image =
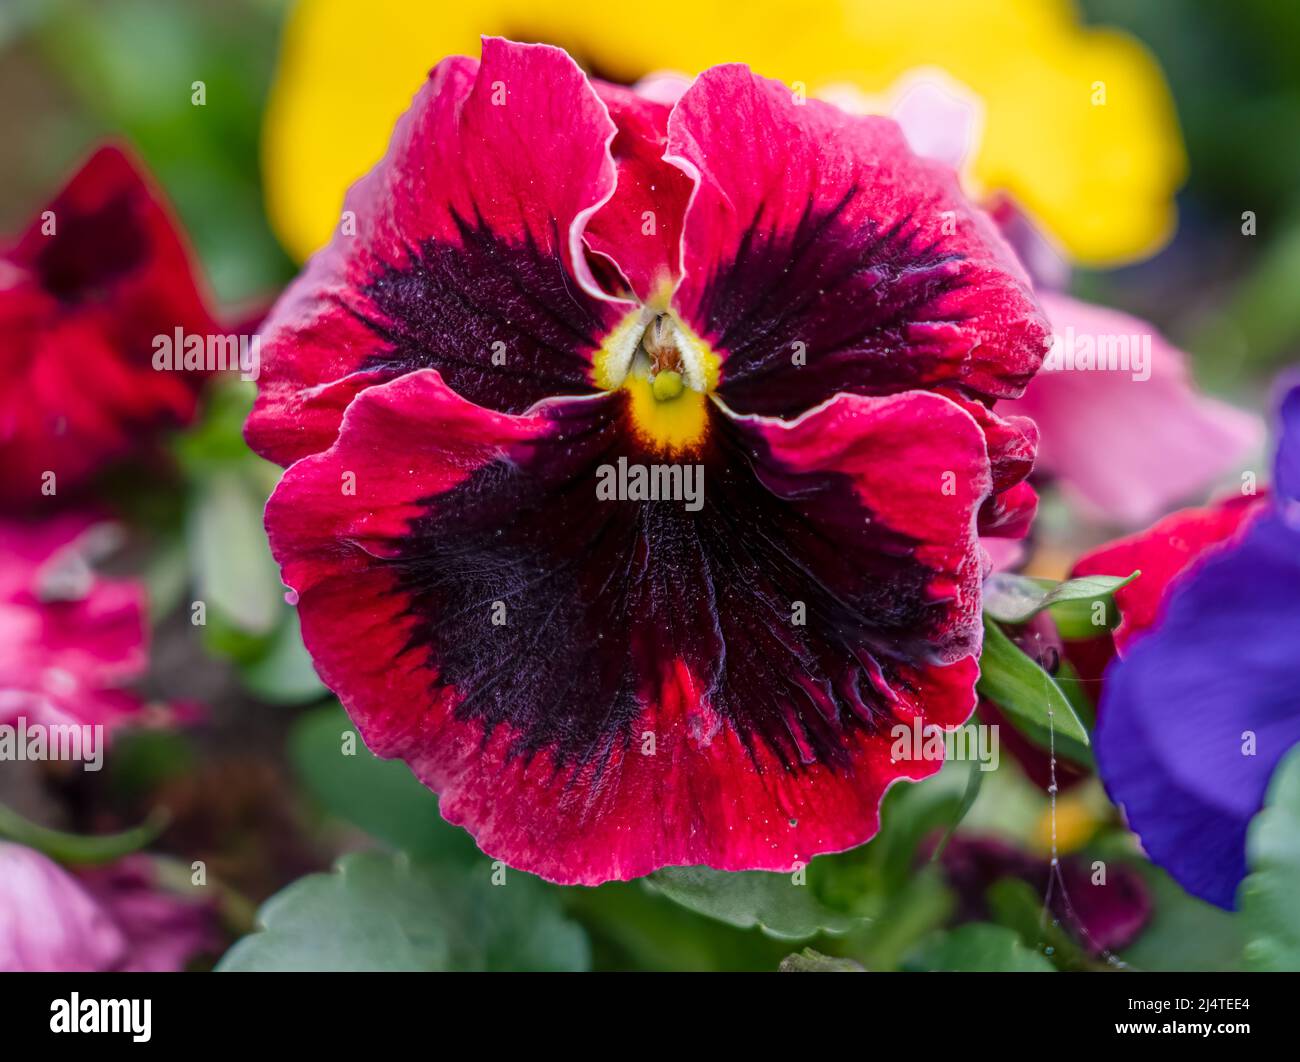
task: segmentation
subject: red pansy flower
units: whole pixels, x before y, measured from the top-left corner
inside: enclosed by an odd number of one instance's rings
[[[174,337],[176,330],[203,336],[216,331],[192,271],[189,253],[158,193],[119,147],[98,150],[20,235],[0,250],[0,465],[0,504],[31,505],[50,493],[51,483],[60,496],[110,461],[136,448],[143,433],[192,418],[201,374],[153,369],[154,337]]]
[[[1137,533],[1109,542],[1085,554],[1075,564],[1070,578],[1090,576],[1124,576],[1140,570],[1141,576],[1114,593],[1121,623],[1106,642],[1122,654],[1133,639],[1156,624],[1172,585],[1200,563],[1217,548],[1231,541],[1249,522],[1270,506],[1267,492],[1233,496],[1207,506],[1176,511]]]
[[[261,391],[246,432],[256,450],[290,467],[267,508],[267,527],[318,668],[379,756],[403,758],[488,853],[556,881],[590,883],[637,876],[669,863],[777,869],[873,836],[882,792],[896,779],[928,776],[938,763],[890,761],[894,722],[959,725],[973,709],[983,555],[977,534],[1022,532],[1035,503],[1023,480],[1033,459],[1033,426],[992,413],[994,400],[1019,394],[1040,363],[1047,331],[1018,268],[995,230],[961,197],[951,170],[913,156],[891,120],[849,115],[731,65],[708,70],[671,106],[587,78],[562,50],[485,39],[482,62],[456,57],[438,64],[397,127],[387,157],[349,193],[337,235],[286,294],[266,325]],[[632,485],[635,471],[681,491],[702,476],[699,497],[644,501]]]
[[[1095,956],[1130,945],[1149,921],[1153,910],[1149,891],[1137,870],[1120,863],[1111,867],[1109,875],[1098,881],[1091,866],[1079,856],[1066,856],[1053,863],[1021,851],[997,837],[980,835],[950,837],[939,860],[957,896],[957,921],[987,921],[991,916],[988,904],[988,890],[1001,879],[1014,878],[1030,883],[1036,891],[1048,898],[1048,905],[1055,918],[1066,926],[1088,953]]]

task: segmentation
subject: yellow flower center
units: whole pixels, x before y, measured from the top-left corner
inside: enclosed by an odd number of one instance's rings
[[[674,313],[646,307],[628,314],[608,335],[596,355],[594,368],[597,385],[607,390],[626,390],[632,427],[640,440],[651,451],[670,456],[696,448],[706,435],[708,420],[707,403],[709,393],[718,385],[719,359]]]

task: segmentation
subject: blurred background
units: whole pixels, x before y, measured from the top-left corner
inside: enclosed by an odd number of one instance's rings
[[[1272,0],[944,4],[909,19],[883,5],[825,4],[788,33],[777,4],[745,5],[747,25],[725,32],[735,13],[713,3],[654,5],[659,29],[579,4],[458,3],[450,14],[422,4],[292,4],[285,0],[3,0],[0,20],[0,234],[17,233],[105,137],[129,142],[166,191],[194,247],[219,317],[228,322],[257,320],[334,222],[344,186],[379,156],[393,120],[427,69],[446,53],[471,51],[477,31],[561,43],[594,72],[628,82],[659,69],[746,59],[761,72],[817,86],[847,81],[880,93],[912,65],[938,65],[986,100],[986,142],[972,178],[982,193],[1009,192],[1069,265],[1072,293],[1147,319],[1186,352],[1203,391],[1260,410],[1276,373],[1300,352],[1300,6]],[[878,969],[916,964],[940,928],[964,917],[967,879],[926,859],[927,845],[970,797],[964,764],[890,795],[884,834],[855,853],[813,861],[810,910],[781,937],[745,926],[698,882],[662,890],[635,883],[565,890],[530,881],[499,901],[476,876],[486,861],[462,832],[440,824],[435,801],[400,764],[338,755],[347,718],[314,676],[264,540],[260,509],[279,472],[249,453],[239,436],[252,388],[228,381],[209,388],[198,423],[165,441],[166,459],[145,478],[128,470],[103,481],[102,500],[130,532],[110,567],[147,583],[152,644],[145,690],[152,703],[194,705],[182,724],[122,730],[98,775],[40,764],[0,770],[0,799],[26,822],[78,835],[130,829],[164,808],[168,824],[146,849],[174,877],[200,859],[218,896],[221,938],[190,958],[190,967],[209,968],[231,940],[252,929],[254,908],[278,890],[353,850],[408,851],[442,868],[433,886],[464,929],[446,964],[474,968],[772,969],[804,945]],[[1190,899],[1156,869],[1139,866],[1154,911],[1123,960],[1150,968],[1233,964],[1239,948],[1232,917]],[[1032,862],[1045,853],[1046,798],[1006,755],[962,820],[962,832],[998,835]],[[1071,509],[1048,484],[1029,569],[1059,576],[1079,549],[1123,528]],[[1088,83],[1090,62],[1113,63],[1116,118],[1084,134],[1047,119],[1055,84],[1036,64]],[[1066,850],[1135,853],[1094,781],[1063,797],[1061,835]],[[1017,871],[989,918],[1016,933],[1037,917],[1036,870]],[[1058,926],[1055,965],[1102,969],[1113,961]],[[853,53],[854,33],[885,39],[876,49]],[[207,601],[207,624],[191,624],[190,602]],[[1244,212],[1254,214],[1254,235],[1243,235]]]

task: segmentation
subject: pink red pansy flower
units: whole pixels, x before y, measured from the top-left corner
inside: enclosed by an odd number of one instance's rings
[[[318,668],[379,756],[402,758],[489,854],[556,881],[593,883],[679,864],[779,869],[872,837],[883,791],[897,779],[928,776],[939,764],[890,760],[894,721],[959,725],[974,707],[983,533],[1021,534],[1032,512],[1033,425],[994,413],[995,400],[1017,396],[1042,361],[1047,331],[1017,264],[987,219],[963,200],[951,170],[913,155],[893,122],[802,99],[737,65],[709,69],[671,104],[588,79],[562,50],[487,38],[481,58],[440,62],[397,127],[387,156],[347,197],[337,235],[283,297],[266,325],[261,390],[246,432],[256,450],[289,467],[267,508],[267,527]],[[676,500],[645,500],[632,484],[635,471],[678,489]]]
[[[196,955],[218,951],[222,943],[215,904],[206,898],[190,899],[161,889],[153,863],[143,855],[129,856],[110,865],[72,874],[35,849],[0,841],[0,972],[180,972]]]
[[[189,252],[159,194],[123,150],[111,146],[98,150],[21,234],[0,249],[0,462],[6,472],[0,480],[0,504],[29,506],[81,484],[104,464],[136,448],[143,432],[188,421],[194,413],[201,373],[154,370],[155,336],[208,335],[216,330],[192,271]]]
[[[134,580],[102,577],[90,567],[110,528],[87,515],[68,513],[44,522],[0,520],[0,724],[14,725],[20,718],[40,725],[77,724],[113,726],[139,717],[144,703],[126,686],[140,678],[147,667],[146,595],[144,585]]]

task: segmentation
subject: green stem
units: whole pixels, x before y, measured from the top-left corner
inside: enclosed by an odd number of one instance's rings
[[[56,830],[30,822],[8,807],[0,803],[0,837],[36,849],[58,862],[70,864],[99,864],[109,862],[143,848],[155,839],[167,825],[170,815],[160,810],[154,812],[140,825],[118,833],[98,835],[79,835]]]

